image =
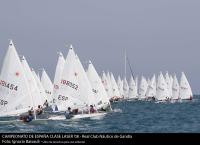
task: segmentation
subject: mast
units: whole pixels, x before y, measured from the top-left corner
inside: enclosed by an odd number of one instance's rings
[[[124,76],[125,74],[124,78],[126,78],[126,56],[127,58],[126,53],[126,49],[124,49],[125,57],[125,62],[124,60],[125,65],[125,69],[124,72],[125,70],[124,74],[125,72]]]
[[[133,78],[134,80],[135,78],[134,76],[133,73],[130,62],[127,56],[127,60],[131,73],[131,74]]]
[[[126,53],[126,48],[125,51],[125,78],[126,76],[127,70],[126,72],[127,67],[127,63],[128,61],[129,68],[131,72],[131,74],[133,78],[134,79],[135,79],[132,68],[131,69],[131,65],[128,57]]]

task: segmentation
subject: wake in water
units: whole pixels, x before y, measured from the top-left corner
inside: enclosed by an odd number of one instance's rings
[[[118,108],[114,109],[111,111],[117,113],[122,113],[123,112],[122,109]]]

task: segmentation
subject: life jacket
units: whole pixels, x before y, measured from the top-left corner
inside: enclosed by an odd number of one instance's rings
[[[58,111],[58,108],[56,104],[55,109],[55,111]]]
[[[97,111],[93,108],[90,108],[90,113],[95,113]]]
[[[21,120],[24,122],[31,122],[33,120],[33,116],[29,115],[25,116],[20,117],[20,121]]]
[[[69,119],[73,117],[73,112],[69,111],[71,112],[68,111],[68,113],[66,110],[65,114],[65,118],[68,119]]]
[[[37,115],[41,115],[43,112],[43,111],[39,109],[38,111],[37,109]]]

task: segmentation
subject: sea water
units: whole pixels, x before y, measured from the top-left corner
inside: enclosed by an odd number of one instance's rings
[[[103,117],[91,119],[88,118],[76,120],[56,121],[45,121],[28,123],[16,122],[12,122],[0,123],[0,132],[3,133],[175,133],[181,133],[187,132],[191,133],[196,132],[200,133],[200,96],[194,96],[194,99],[191,101],[186,101],[174,103],[161,103],[138,101],[127,101],[117,102],[112,104],[113,111],[109,113]],[[3,120],[3,118],[0,119]]]

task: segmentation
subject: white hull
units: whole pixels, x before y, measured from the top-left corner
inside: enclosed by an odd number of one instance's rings
[[[139,96],[138,99],[139,100],[143,101],[147,99],[147,97],[145,96]]]
[[[169,101],[163,100],[159,100],[155,101],[155,103],[167,103]]]
[[[128,98],[127,101],[134,101],[138,100],[138,98]]]
[[[21,120],[17,120],[19,119],[15,120],[10,120],[0,121],[0,124],[4,124],[15,123],[20,123],[18,122],[25,123],[37,123],[35,124],[39,123],[43,123],[49,120],[50,119],[35,119],[37,120],[34,119],[30,122],[25,122]]]
[[[181,98],[181,100],[192,100],[192,96],[188,96],[190,97]]]
[[[88,118],[92,118],[104,116],[107,114],[105,113],[94,113],[92,114],[79,114],[75,115],[71,118],[69,119],[77,119]],[[65,116],[63,115],[61,116],[54,116],[47,119],[51,120],[67,120]]]

